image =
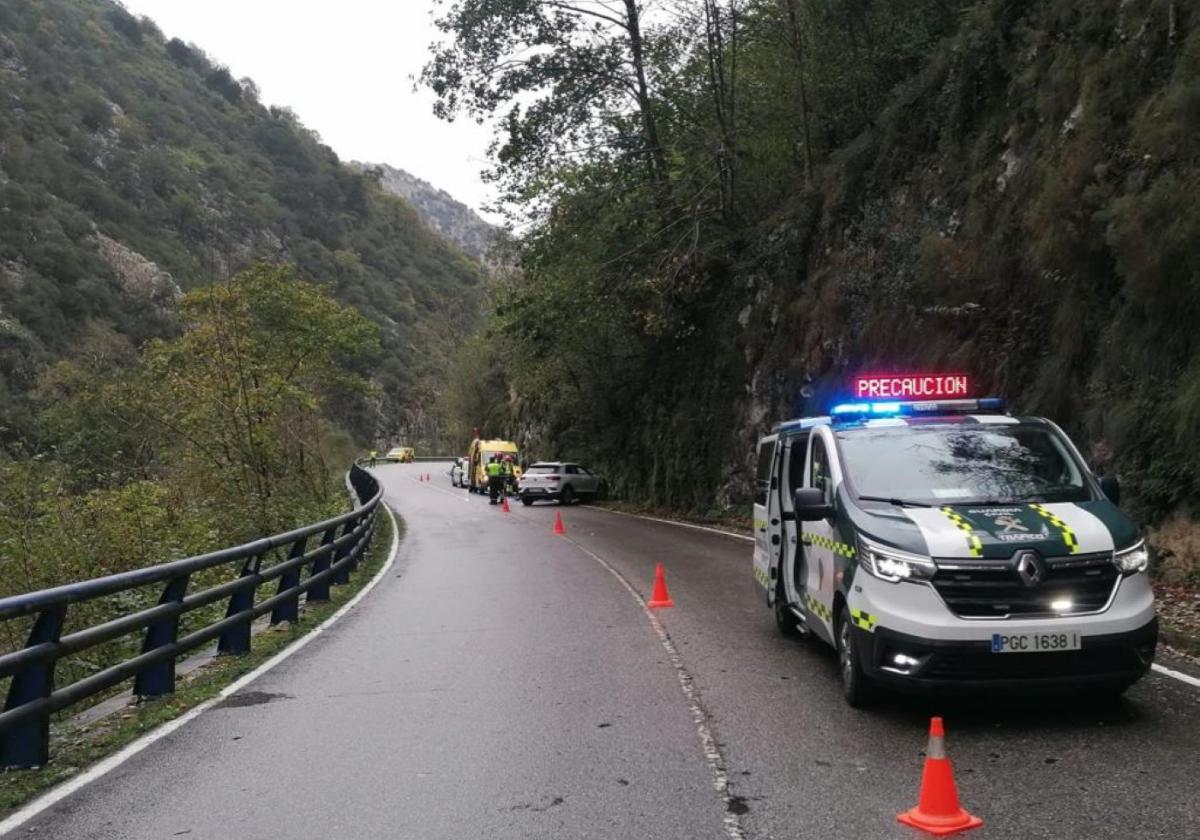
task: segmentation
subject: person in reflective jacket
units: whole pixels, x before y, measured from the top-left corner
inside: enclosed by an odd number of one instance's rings
[[[513,455],[506,455],[501,459],[502,477],[501,494],[506,495],[514,493],[516,489],[516,478]]]
[[[498,497],[503,487],[504,480],[503,467],[497,456],[493,455],[486,466],[485,471],[488,481],[489,503],[493,505],[498,504]]]

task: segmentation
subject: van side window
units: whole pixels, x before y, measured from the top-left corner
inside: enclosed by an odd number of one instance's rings
[[[768,494],[770,486],[771,470],[776,442],[774,439],[760,443],[757,460],[755,488],[755,505],[767,506]]]
[[[826,447],[823,438],[817,437],[813,441],[811,456],[810,486],[821,490],[827,502],[832,501],[832,483]]]

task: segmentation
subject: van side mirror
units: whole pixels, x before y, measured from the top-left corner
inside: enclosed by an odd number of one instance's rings
[[[1116,477],[1111,475],[1107,475],[1100,478],[1099,483],[1100,489],[1108,499],[1115,505],[1119,506],[1121,495],[1120,484]]]
[[[822,490],[815,488],[799,488],[793,492],[793,506],[796,518],[802,521],[820,521],[830,518],[833,514],[833,507],[825,501],[825,497]]]

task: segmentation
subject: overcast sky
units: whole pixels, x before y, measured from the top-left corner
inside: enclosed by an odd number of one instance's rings
[[[264,103],[289,106],[344,159],[389,163],[417,175],[479,211],[492,195],[479,177],[491,131],[466,119],[447,124],[431,115],[432,95],[423,89],[414,93],[411,77],[418,75],[437,33],[432,23],[433,0],[146,0],[122,0],[130,11],[153,18],[166,35],[197,44],[238,78],[249,76],[259,85]]]

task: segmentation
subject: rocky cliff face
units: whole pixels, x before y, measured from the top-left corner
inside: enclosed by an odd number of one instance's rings
[[[489,264],[489,253],[496,239],[498,229],[487,222],[468,206],[458,201],[446,192],[407,172],[384,164],[356,163],[352,165],[374,176],[385,190],[404,199],[414,206],[429,226],[482,264]]]
[[[740,476],[748,471],[750,444],[765,417],[779,418],[817,410],[849,372],[870,369],[969,369],[981,390],[1007,395],[1017,412],[1053,417],[1075,437],[1096,470],[1120,474],[1128,506],[1146,522],[1193,507],[1200,494],[1200,336],[1194,328],[1200,307],[1195,285],[1200,221],[1194,198],[1200,178],[1200,86],[1200,17],[1173,2],[1009,3],[982,2],[919,76],[901,88],[870,130],[840,152],[833,166],[760,236],[738,274],[752,285],[742,446]]]

